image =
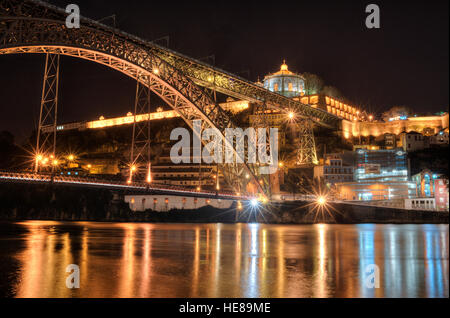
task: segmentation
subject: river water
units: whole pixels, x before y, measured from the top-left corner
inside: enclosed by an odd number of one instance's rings
[[[30,221],[14,223],[0,223],[0,297],[57,297],[118,297],[122,298],[237,297],[291,298],[312,297],[449,297],[449,225],[330,225],[186,224],[158,224]],[[67,277],[72,274],[65,269],[72,264],[78,265],[80,288],[70,290],[66,285]]]

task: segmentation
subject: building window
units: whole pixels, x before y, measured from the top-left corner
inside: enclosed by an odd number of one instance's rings
[[[289,82],[288,85],[288,89],[291,93],[293,90],[293,86],[292,82]]]
[[[278,83],[275,83],[274,86],[274,91],[277,92],[278,90]]]

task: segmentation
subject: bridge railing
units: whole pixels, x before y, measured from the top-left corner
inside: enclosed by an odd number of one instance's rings
[[[203,191],[198,191],[194,189],[191,189],[168,185],[146,183],[144,182],[132,182],[130,183],[122,181],[102,179],[98,179],[90,177],[80,177],[56,175],[49,173],[16,172],[6,171],[0,171],[0,179],[5,179],[13,181],[21,181],[65,183],[87,185],[95,185],[112,187],[117,186],[132,190],[154,190],[169,191],[185,193],[192,193],[203,194],[211,196],[217,195],[223,197],[230,197],[235,198],[240,197],[244,199],[250,198],[250,196],[244,196],[240,195],[238,196],[234,193],[229,192]]]

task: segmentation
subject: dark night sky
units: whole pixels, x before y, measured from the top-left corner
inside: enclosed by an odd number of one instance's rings
[[[449,59],[449,42],[448,1],[302,1],[179,1],[147,1],[137,0],[117,1],[105,0],[76,1],[51,0],[53,4],[63,7],[70,3],[78,3],[83,15],[97,20],[116,13],[118,28],[150,40],[170,35],[170,48],[198,59],[214,53],[217,66],[252,80],[279,69],[281,61],[285,58],[292,71],[316,73],[329,85],[336,86],[347,98],[355,103],[369,105],[369,110],[378,113],[395,105],[406,105],[419,112],[448,111]],[[96,119],[101,115],[108,117],[122,115],[132,110],[135,87],[134,82],[117,72],[89,62],[63,57],[61,67],[60,122]],[[0,56],[0,130],[8,130],[19,136],[29,133],[36,124],[39,108],[44,62],[44,55]],[[381,7],[381,30],[365,29],[365,6],[375,2]]]

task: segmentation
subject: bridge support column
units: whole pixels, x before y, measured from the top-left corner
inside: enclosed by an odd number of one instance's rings
[[[306,119],[301,119],[298,123],[297,127],[298,129],[298,140],[297,161],[297,165],[317,165],[319,162],[317,156],[313,130],[313,124],[310,120]]]
[[[37,136],[35,160],[35,173],[39,172],[40,165],[47,165],[47,163],[51,165],[53,171],[58,163],[56,155],[56,141],[57,125],[58,103],[59,75],[60,55],[47,53],[46,56],[46,60],[41,101],[39,121]]]
[[[253,113],[255,119],[252,126],[256,129],[262,128],[265,129],[266,137],[266,149],[270,149],[271,140],[270,139],[270,128],[267,119],[267,106],[265,102],[264,103],[255,105]],[[268,197],[270,199],[273,193],[271,185],[270,175],[258,174],[259,182],[265,193]],[[259,172],[259,167],[255,170]]]
[[[130,172],[129,183],[131,183],[134,177],[136,177],[149,183],[152,183],[151,166],[151,121],[149,117],[151,112],[150,109],[150,102],[151,92],[149,83],[151,79],[147,76],[138,75],[137,80],[134,114],[133,131],[130,158]]]

